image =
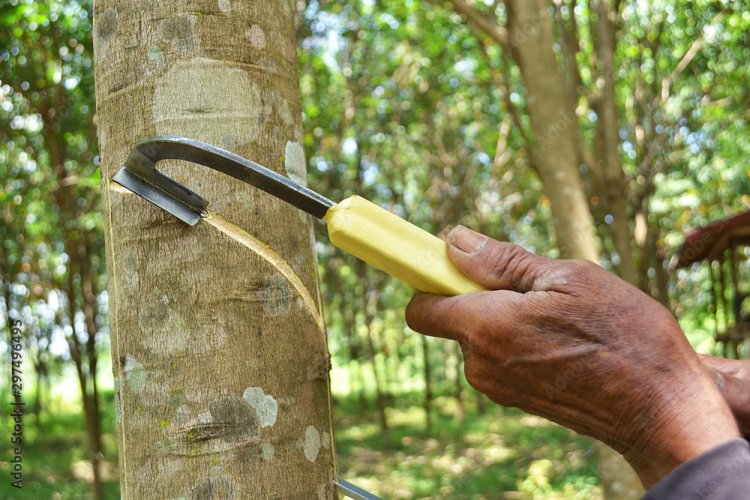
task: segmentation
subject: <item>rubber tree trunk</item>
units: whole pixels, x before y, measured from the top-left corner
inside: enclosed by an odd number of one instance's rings
[[[617,109],[616,86],[616,63],[615,58],[617,38],[617,28],[614,20],[617,16],[615,5],[609,0],[598,0],[589,8],[596,9],[597,51],[602,85],[599,98],[594,102],[594,108],[598,116],[596,132],[595,148],[597,165],[590,166],[598,172],[599,178],[603,181],[601,187],[602,193],[607,199],[606,205],[612,219],[610,232],[619,257],[619,262],[616,267],[619,277],[638,287],[638,271],[635,265],[633,246],[633,233],[628,212],[628,184],[623,171],[620,156],[620,133]]]
[[[376,304],[370,304],[368,300],[368,291],[365,286],[360,297],[361,301],[361,307],[364,316],[363,320],[366,333],[366,349],[369,359],[372,371],[376,394],[376,402],[380,428],[383,432],[389,429],[387,414],[386,387],[383,374],[385,367],[381,370],[377,357],[379,350],[375,343],[375,328],[373,324],[375,319],[376,309]],[[363,261],[358,260],[356,264],[356,268],[359,278],[362,283],[367,283],[367,269]]]
[[[535,137],[532,160],[536,166],[544,186],[545,193],[550,200],[554,229],[561,258],[577,258],[598,261],[598,254],[595,243],[592,218],[579,173],[579,156],[576,146],[578,130],[578,121],[567,94],[565,80],[557,65],[557,61],[553,50],[554,42],[552,18],[546,0],[506,0],[511,53],[520,69],[527,93],[528,110]]]
[[[163,170],[210,201],[210,208],[232,220],[236,227],[214,216],[192,228],[109,181],[139,139],[156,135],[182,135],[209,142],[255,160],[302,182],[305,171],[292,1],[266,0],[171,1],[97,0],[93,9],[98,130],[101,153],[109,285],[111,339],[116,392],[122,498],[271,498],[333,498],[334,459],[329,395],[329,363],[318,286],[310,218],[275,198],[204,167],[182,163],[168,164]]]
[[[527,93],[529,115],[536,140],[533,150],[534,161],[551,204],[554,227],[561,258],[580,258],[598,262],[598,251],[595,244],[592,218],[580,178],[578,153],[575,147],[579,132],[577,119],[566,92],[565,80],[559,69],[553,48],[555,43],[552,18],[547,0],[505,0],[508,14],[508,31],[512,54],[520,69]],[[634,472],[621,456],[601,443],[597,443],[599,472],[607,499],[638,499],[644,492]]]
[[[432,385],[432,381],[429,346],[426,336],[420,336],[420,341],[422,350],[423,364],[423,374],[425,389],[424,393],[423,406],[425,414],[425,429],[429,435],[433,427],[432,410],[433,396]]]

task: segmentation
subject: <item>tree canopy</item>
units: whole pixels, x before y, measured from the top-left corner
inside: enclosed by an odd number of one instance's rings
[[[536,32],[536,25],[510,26],[513,2],[482,0],[310,0],[300,12],[297,28],[309,186],[335,201],[357,193],[436,234],[459,223],[552,257],[560,256],[548,188],[540,178],[538,146],[549,138],[536,136],[529,107],[534,99],[514,51]],[[538,15],[552,23],[554,56],[574,115],[548,117],[561,133],[572,131],[578,171],[593,220],[602,266],[622,274],[629,258],[639,287],[674,310],[693,344],[705,352],[718,349],[710,334],[713,324],[710,276],[706,266],[676,271],[669,267],[686,231],[750,207],[750,64],[750,14],[742,0],[600,1],[553,0]],[[41,378],[69,364],[76,369],[92,425],[97,423],[99,359],[108,350],[107,301],[94,92],[91,1],[9,0],[0,11],[0,143],[0,256],[6,329],[10,318],[22,318],[35,369]],[[402,312],[412,290],[333,248],[319,230],[317,249],[337,391],[377,399],[382,428],[389,427],[387,407],[412,388],[425,392],[428,423],[433,390],[467,400],[457,349],[421,338],[405,327]]]

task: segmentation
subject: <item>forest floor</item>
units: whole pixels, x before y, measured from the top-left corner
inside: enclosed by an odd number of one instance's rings
[[[400,398],[387,412],[389,429],[382,432],[374,407],[363,408],[355,399],[335,398],[334,405],[338,469],[342,477],[385,498],[448,498],[531,499],[536,498],[595,499],[603,497],[597,479],[592,442],[545,420],[511,409],[504,409],[488,403],[484,414],[480,414],[474,405],[466,405],[462,422],[456,419],[457,410],[454,398],[440,397],[435,400],[431,431],[426,430],[424,413],[416,396]],[[58,408],[44,414],[38,427],[30,416],[25,420],[24,469],[23,490],[10,487],[9,464],[5,456],[0,464],[0,499],[90,499],[91,468],[87,458],[82,414],[70,408],[65,411]],[[112,392],[103,396],[106,498],[119,499]]]
[[[3,456],[0,465],[0,498],[4,500],[73,500],[94,498],[91,492],[92,470],[88,455],[83,414],[81,408],[72,408],[69,403],[55,401],[42,414],[39,422],[30,414],[24,415],[23,472],[23,484],[21,489],[12,488],[8,457]],[[113,395],[111,390],[101,394],[103,441],[105,460],[104,464],[105,494],[107,499],[115,500],[120,498],[117,476],[117,447]],[[3,415],[2,436],[9,435],[7,418]],[[4,454],[11,454],[10,444],[2,448]],[[2,400],[11,400],[8,396]]]
[[[425,423],[425,413],[415,400],[412,406],[387,409],[389,430],[382,432],[375,410],[361,411],[358,404],[351,400],[335,399],[337,462],[340,475],[354,484],[385,498],[510,499],[603,499],[598,482],[593,444],[591,440],[541,418],[529,415],[515,409],[505,409],[487,401],[485,413],[480,414],[475,406],[466,403],[462,421],[457,420],[456,399],[440,396],[434,403],[432,428],[428,433]]]

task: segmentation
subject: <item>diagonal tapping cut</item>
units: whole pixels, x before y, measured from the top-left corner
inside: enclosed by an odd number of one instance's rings
[[[446,242],[399,217],[393,213],[354,194],[337,204],[289,178],[252,161],[220,148],[189,138],[172,136],[147,139],[137,144],[123,166],[112,180],[192,226],[208,216],[208,201],[157,170],[156,165],[159,161],[171,159],[188,161],[205,166],[228,175],[262,190],[326,222],[330,239],[334,245],[421,291],[441,295],[455,295],[486,290],[458,270],[448,256]],[[237,227],[222,219],[225,228],[260,254],[267,254],[270,249]],[[287,147],[286,156],[303,155],[301,148],[297,151]],[[275,253],[274,262],[283,262]]]
[[[294,288],[298,293],[307,311],[315,321],[318,331],[325,332],[324,318],[320,308],[313,296],[299,276],[283,257],[269,246],[240,227],[230,222],[216,212],[208,210],[202,220],[226,236],[252,251],[272,265]],[[124,189],[118,182],[109,182],[110,189],[123,193],[131,193],[130,189]]]
[[[264,243],[238,226],[232,223],[213,211],[209,211],[204,221],[223,234],[247,248],[268,262],[282,274],[286,279],[297,291],[304,304],[305,308],[315,321],[319,331],[324,333],[325,329],[324,319],[319,307],[312,295],[299,276],[280,254]]]

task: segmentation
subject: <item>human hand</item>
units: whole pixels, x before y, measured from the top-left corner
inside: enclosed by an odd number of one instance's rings
[[[730,411],[671,314],[653,299],[594,264],[583,261],[552,260],[536,256],[515,245],[496,241],[460,226],[448,234],[448,255],[462,272],[491,291],[448,297],[416,293],[405,312],[408,324],[417,332],[458,341],[464,354],[466,376],[471,385],[501,405],[518,407],[600,440],[622,453],[634,468],[647,488],[680,464],[740,434]]]
[[[745,437],[750,437],[750,361],[742,360],[733,360],[705,355],[699,355],[700,361],[706,366],[733,414],[741,431]]]

